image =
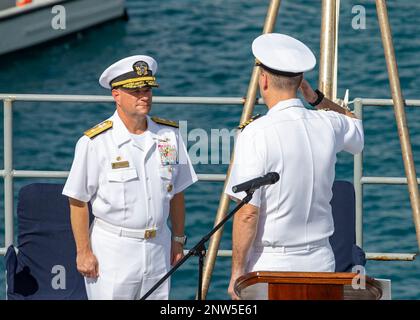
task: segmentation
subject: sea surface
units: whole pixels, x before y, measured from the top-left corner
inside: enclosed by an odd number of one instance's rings
[[[136,54],[146,54],[155,57],[159,64],[158,79],[160,87],[154,91],[154,96],[207,96],[240,97],[245,96],[254,60],[251,53],[251,41],[261,33],[269,1],[227,0],[176,0],[154,1],[128,0],[127,7],[130,21],[117,20],[85,31],[58,41],[4,56],[0,60],[0,93],[82,94],[109,95],[108,91],[99,86],[98,77],[107,66],[121,58]],[[113,113],[114,105],[110,104],[16,102],[14,106],[14,168],[21,170],[69,170],[73,156],[75,143],[85,130],[105,119]],[[375,9],[374,1],[341,1],[339,47],[338,96],[343,97],[346,89],[350,89],[350,101],[357,97],[391,98],[385,61]],[[369,185],[364,188],[364,251],[372,252],[414,253],[418,251],[407,187],[390,185]],[[420,84],[417,77],[420,72],[420,25],[418,21],[420,2],[413,0],[387,1],[402,89],[405,99],[420,99]],[[364,113],[364,124],[366,137],[364,171],[365,176],[405,176],[394,115],[392,107],[367,107]],[[168,119],[188,121],[188,130],[202,129],[210,134],[212,129],[234,128],[238,124],[242,106],[178,105],[154,105],[152,114]],[[321,1],[283,0],[275,31],[291,35],[305,42],[319,56]],[[223,184],[219,182],[198,182],[186,191],[186,231],[190,247],[212,228]],[[420,299],[420,261],[411,262],[391,262],[369,261],[366,266],[368,275],[392,280],[392,294],[394,299]],[[194,299],[197,283],[198,262],[194,256],[173,276],[171,299]],[[227,291],[231,264],[230,258],[220,257],[217,261],[208,295],[208,299],[228,299]],[[407,116],[416,167],[420,171],[420,109],[407,107]],[[344,153],[339,155],[335,178],[353,181],[353,157]],[[351,12],[354,5],[362,5],[366,13],[366,29],[353,29],[352,21],[356,14]],[[197,173],[225,173],[227,166],[220,164],[195,164]],[[231,223],[227,223],[220,248],[231,249]],[[317,68],[305,76],[313,86],[317,86],[318,72]],[[0,298],[5,298],[3,266],[0,262]],[[21,187],[36,180],[15,179],[15,196]],[[0,194],[0,221],[4,221],[3,190]],[[4,224],[0,224],[0,246],[3,246]],[[255,112],[266,113],[264,106],[257,106]],[[197,142],[195,138],[188,142],[190,148]],[[0,121],[0,136],[3,131],[3,121]],[[4,182],[0,179],[0,191]],[[0,155],[4,145],[0,144]]]

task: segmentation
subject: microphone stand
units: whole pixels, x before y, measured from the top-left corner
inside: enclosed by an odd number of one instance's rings
[[[197,300],[202,300],[202,279],[204,258],[206,254],[205,244],[215,232],[223,226],[239,209],[250,201],[256,189],[253,188],[246,191],[246,195],[242,201],[226,216],[207,234],[192,248],[191,248],[187,254],[172,267],[170,271],[166,274],[144,295],[139,300],[144,300],[148,297],[168,278],[187,260],[193,255],[199,257],[198,289]]]

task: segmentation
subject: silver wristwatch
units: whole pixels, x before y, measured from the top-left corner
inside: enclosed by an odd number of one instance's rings
[[[185,235],[183,236],[172,236],[172,240],[179,243],[183,245],[185,245],[187,241],[187,236]]]

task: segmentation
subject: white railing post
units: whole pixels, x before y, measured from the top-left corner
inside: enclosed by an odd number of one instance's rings
[[[363,248],[363,186],[362,182],[363,174],[363,151],[361,153],[354,155],[354,179],[356,215],[355,227],[356,233],[356,243],[359,247]],[[355,115],[361,120],[363,120],[363,110],[362,112],[363,105],[361,99],[356,99],[354,103],[355,107],[354,109]]]
[[[13,192],[13,113],[12,106],[13,102],[12,99],[5,99],[4,102],[4,203],[5,235],[5,248],[13,244],[14,240],[13,206],[14,197]]]

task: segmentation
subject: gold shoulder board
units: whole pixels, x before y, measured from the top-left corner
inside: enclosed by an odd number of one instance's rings
[[[239,125],[237,128],[241,130],[242,132],[244,128],[249,124],[260,117],[261,117],[261,114],[257,114],[253,116],[248,120]]]
[[[84,134],[90,138],[91,139],[103,132],[104,132],[109,129],[112,128],[113,124],[114,123],[110,120],[107,120],[95,126],[90,129],[85,131]]]
[[[177,128],[179,128],[179,126],[177,122],[160,118],[158,117],[151,117],[151,119],[155,122],[159,124],[165,125]]]

